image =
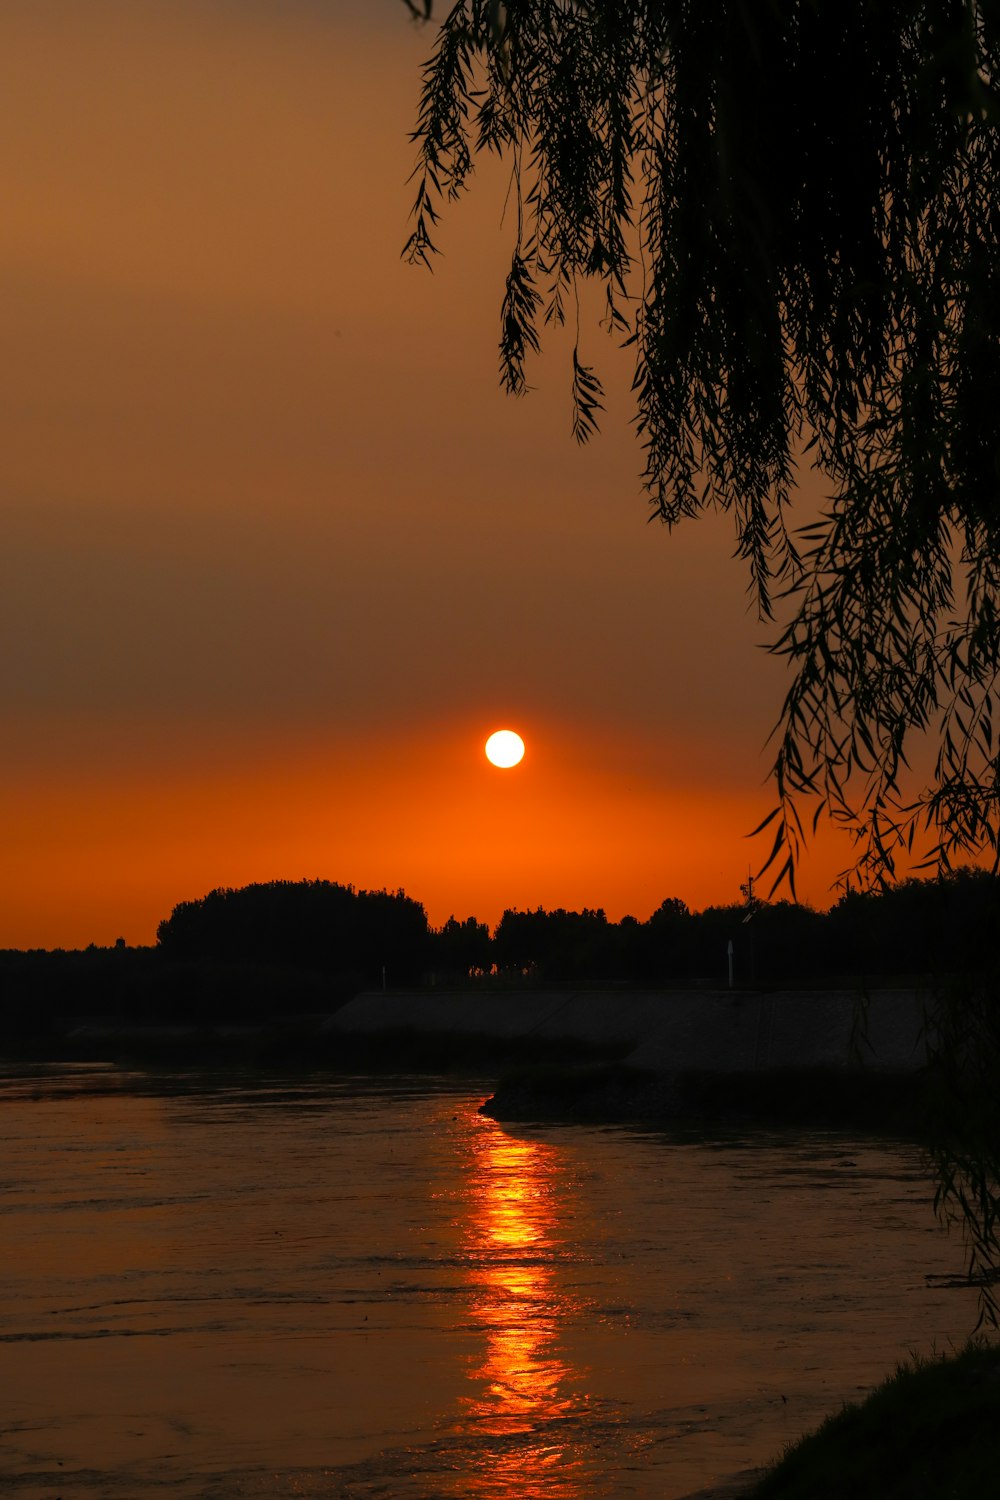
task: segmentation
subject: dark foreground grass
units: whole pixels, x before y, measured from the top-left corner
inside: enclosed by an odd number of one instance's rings
[[[782,1460],[746,1493],[746,1500],[983,1500],[1000,1495],[1000,1345],[974,1342],[958,1355],[917,1361],[902,1367],[860,1405],[850,1404],[786,1452]]]

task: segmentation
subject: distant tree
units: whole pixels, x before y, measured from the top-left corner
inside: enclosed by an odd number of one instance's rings
[[[614,978],[631,982],[643,982],[646,976],[643,961],[643,925],[633,915],[624,915],[617,924],[609,924],[608,939],[608,955]]]
[[[357,973],[360,982],[373,985],[380,981],[383,966],[391,983],[408,985],[419,980],[425,963],[428,927],[424,907],[401,892],[363,891],[324,880],[252,884],[239,889],[219,888],[197,900],[180,903],[158,929],[158,945],[168,957],[189,960],[235,960]]]
[[[724,906],[710,906],[692,914],[688,939],[688,960],[690,977],[716,985],[726,984],[728,976],[728,944],[732,940],[735,950],[734,976],[740,985],[750,984],[752,978],[749,951],[750,940],[743,925],[745,910],[743,904],[731,903]]]
[[[783,984],[808,980],[835,972],[837,960],[826,938],[827,916],[802,903],[778,900],[759,904],[742,928],[752,946],[754,982],[761,985]]]
[[[690,915],[689,908],[683,900],[677,897],[669,897],[664,899],[648,921],[653,924],[668,926],[684,922]]]
[[[654,513],[669,525],[717,506],[731,513],[761,615],[779,619],[771,650],[787,658],[793,675],[777,727],[770,868],[793,885],[804,807],[839,818],[857,837],[857,868],[865,880],[890,876],[916,834],[929,839],[942,866],[964,851],[1000,850],[1000,794],[992,715],[1000,656],[1000,18],[996,0],[697,0],[457,0],[404,0],[412,15],[441,18],[415,124],[419,158],[409,259],[429,263],[441,208],[467,188],[479,151],[510,160],[513,251],[501,305],[501,382],[520,395],[545,327],[567,322],[573,331],[573,429],[581,442],[594,432],[605,395],[580,331],[580,285],[591,280],[603,290],[603,324],[635,353],[636,426],[645,450],[645,481]],[[826,510],[800,524],[793,486],[802,462],[819,468],[830,487]],[[934,736],[937,760],[925,788],[905,783],[906,749],[922,734]]]
[[[670,897],[664,900],[642,927],[643,977],[648,983],[678,983],[691,977],[691,950],[692,918],[687,906],[680,898]]]
[[[561,908],[548,912],[540,907],[533,911],[505,910],[493,938],[494,960],[500,970],[548,980],[598,980],[618,977],[614,973],[615,942],[604,909],[569,911]]]
[[[545,928],[547,916],[540,907],[533,912],[505,909],[493,934],[493,948],[495,961],[500,972],[527,977],[532,975],[540,961],[544,961],[546,953]]]
[[[981,973],[990,966],[1000,930],[1000,879],[986,871],[965,866],[934,880],[908,879],[879,892],[846,891],[826,917],[830,948],[839,956],[841,971],[861,974],[947,976],[962,972]]]
[[[491,940],[488,925],[471,916],[460,922],[452,914],[440,929],[430,934],[429,963],[432,971],[463,978],[489,972],[493,962]]]

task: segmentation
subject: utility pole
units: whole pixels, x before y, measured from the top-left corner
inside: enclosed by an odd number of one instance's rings
[[[761,904],[754,894],[754,879],[751,871],[748,867],[747,881],[739,887],[744,898],[746,913],[742,921],[742,925],[749,924]],[[755,973],[753,932],[752,927],[748,933],[749,979],[751,985],[755,984]]]

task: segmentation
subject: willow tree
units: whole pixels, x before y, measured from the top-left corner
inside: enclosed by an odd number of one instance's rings
[[[479,152],[506,156],[512,172],[512,258],[501,300],[501,382],[519,395],[548,324],[578,326],[579,288],[599,283],[603,326],[633,351],[635,415],[651,511],[670,527],[711,507],[729,512],[761,615],[773,622],[771,650],[788,659],[791,680],[775,733],[775,804],[767,837],[774,882],[793,881],[805,814],[834,816],[854,833],[858,872],[884,880],[916,836],[942,866],[969,850],[1000,856],[997,753],[991,720],[1000,654],[1000,156],[1000,8],[995,0],[457,0],[403,0],[436,29],[414,133],[419,153],[410,260],[429,263],[442,207],[468,187]],[[569,374],[577,440],[591,437],[605,401],[599,371],[577,334]],[[797,511],[797,477],[804,464],[821,470],[828,498],[819,519]],[[934,770],[913,786],[906,756],[917,740],[933,745]]]

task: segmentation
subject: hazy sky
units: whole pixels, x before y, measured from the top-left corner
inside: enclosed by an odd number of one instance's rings
[[[252,880],[315,878],[407,889],[439,924],[452,912],[496,921],[505,906],[596,906],[644,918],[669,894],[698,906],[733,899],[759,849],[743,837],[768,808],[766,738],[781,703],[784,671],[764,654],[725,517],[670,532],[648,522],[628,398],[628,362],[595,328],[585,346],[610,375],[614,399],[601,437],[582,451],[571,441],[567,349],[556,340],[531,372],[535,392],[518,402],[499,392],[496,347],[499,301],[513,227],[502,220],[506,177],[492,166],[443,225],[444,256],[433,275],[403,265],[420,65],[432,44],[396,0],[5,0],[0,10],[0,174],[4,183],[0,390],[3,864],[0,947],[149,941],[176,901]],[[496,772],[481,755],[487,732],[507,724],[523,733],[529,752],[517,772]],[[802,894],[822,905],[846,854],[827,845],[803,869]]]

